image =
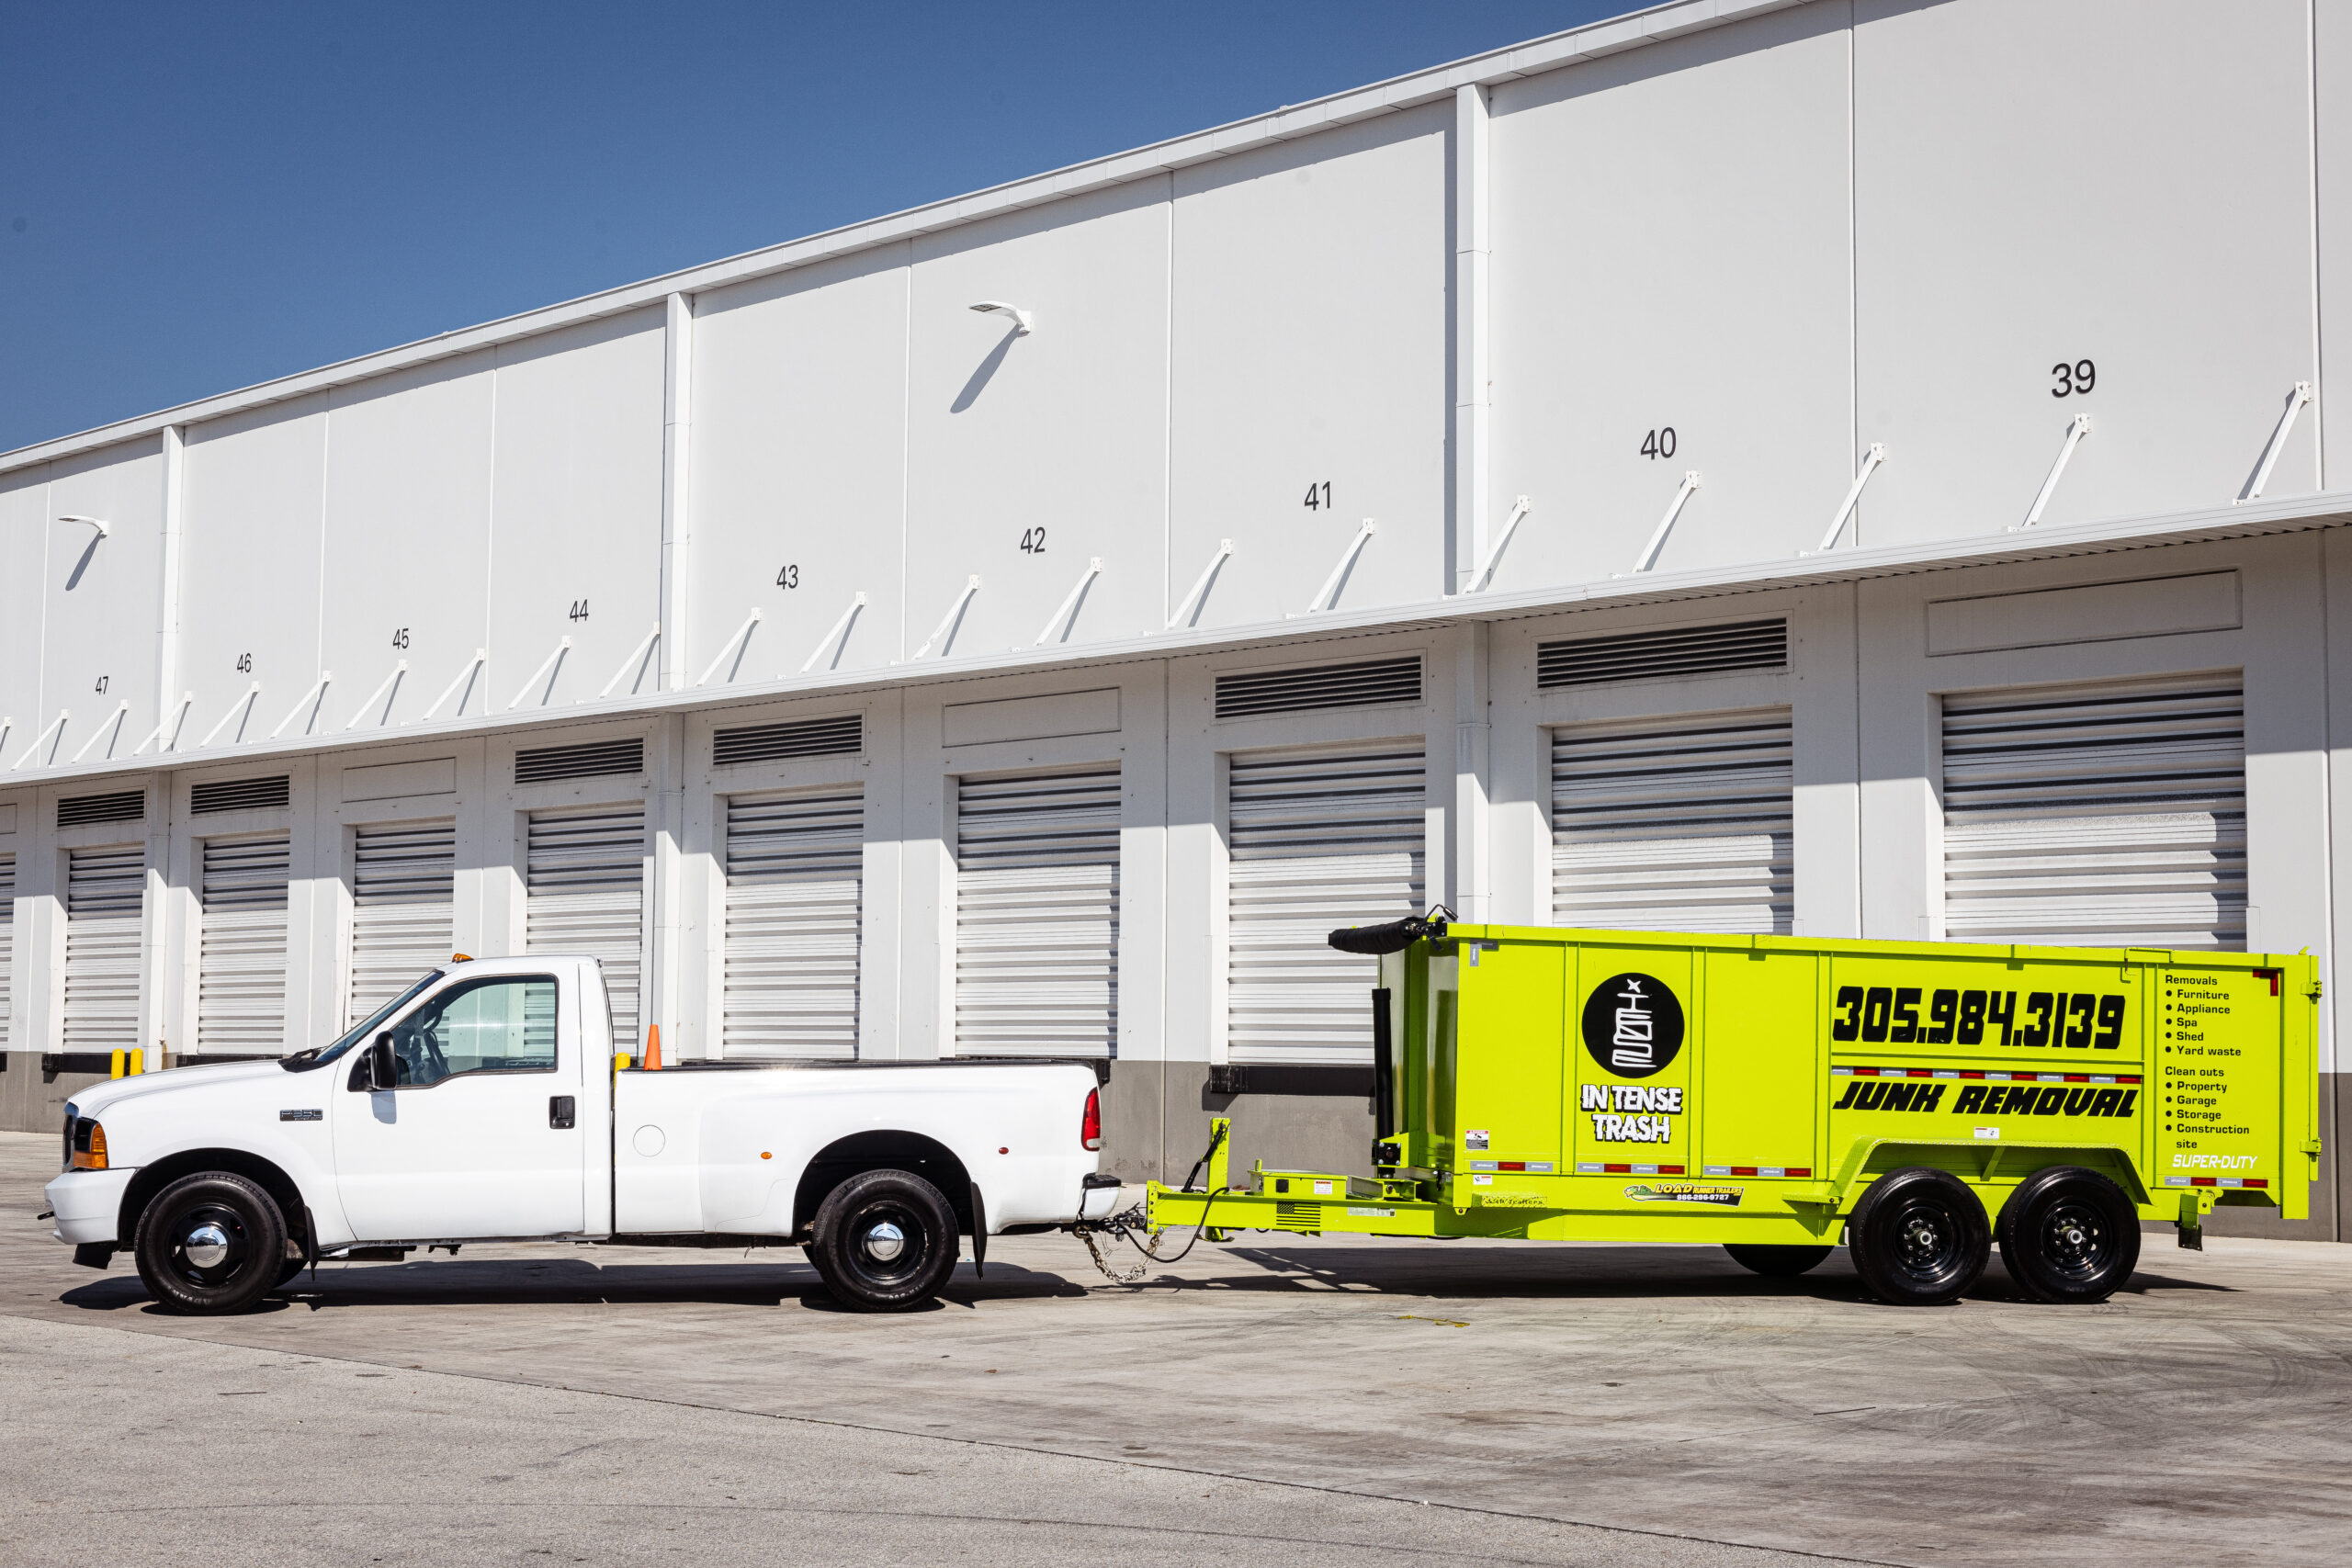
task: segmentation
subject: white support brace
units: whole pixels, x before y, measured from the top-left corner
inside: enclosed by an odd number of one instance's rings
[[[356,729],[368,712],[376,707],[379,698],[387,699],[383,717],[379,717],[378,728],[381,727],[389,716],[390,699],[388,695],[409,670],[408,662],[405,659],[397,660],[391,671],[380,684],[362,704],[345,727],[345,730]]]
[[[1871,443],[1868,448],[1861,465],[1815,553],[1827,552],[1835,546],[1858,503],[1867,483],[1877,467],[1885,460],[1885,446],[1880,443]]]
[[[0,750],[4,750],[7,739],[13,732],[14,723],[12,716],[0,716]]]
[[[1234,552],[1233,540],[1227,538],[1221,540],[1217,549],[1168,622],[1168,629],[1173,629],[1197,615],[1199,608],[1222,565]]]
[[[1488,585],[1498,564],[1521,523],[1528,514],[1531,509],[1530,498],[1524,494],[1516,498],[1513,507],[1497,535],[1485,559],[1478,568],[1465,592],[1481,592]]]
[[[187,692],[175,708],[166,711],[153,732],[141,741],[130,755],[135,757],[144,752],[148,745],[162,741],[158,749],[158,755],[165,754],[175,750],[179,730],[193,702],[194,693]]]
[[[1375,519],[1366,518],[1343,551],[1340,558],[1307,608],[1307,615],[1330,609],[1348,573],[1369,540],[1378,531]]]
[[[420,717],[425,721],[433,718],[443,704],[467,685],[475,672],[486,661],[486,649],[477,649],[449,684]],[[463,712],[463,699],[460,698],[459,714]]]
[[[1042,647],[1052,640],[1066,640],[1069,628],[1081,597],[1093,580],[1102,570],[1102,561],[1100,557],[1090,558],[1087,568],[1069,594],[1040,632],[1033,646]]]
[[[952,627],[956,624],[968,603],[981,586],[981,576],[973,573],[933,633],[910,658],[910,661],[923,658],[933,646],[949,635]],[[943,646],[942,658],[947,657],[947,649]]]
[[[38,735],[32,743],[12,766],[11,771],[20,769],[39,752],[43,743],[48,740],[51,734],[60,730],[69,718],[70,710],[62,709],[56,718]]]
[[[808,673],[830,649],[833,650],[835,660],[839,656],[839,649],[856,616],[868,603],[868,596],[863,590],[854,592],[848,606],[831,629],[812,651],[800,669],[800,673]]]
[[[730,653],[736,650],[762,618],[763,613],[759,607],[753,607],[739,629],[728,638],[709,665],[694,683],[697,687],[707,684]]]
[[[599,700],[609,696],[621,681],[634,670],[641,669],[644,657],[661,632],[661,623],[657,621],[646,635],[633,649],[598,694]]]
[[[2233,504],[2244,504],[2258,499],[2266,487],[2302,408],[2313,396],[2310,382],[2297,382],[2290,394],[2278,421],[2260,458],[2256,471]]]
[[[2053,494],[2075,448],[2091,429],[2091,417],[2086,413],[2080,413],[2070,422],[2060,451],[2024,522],[2012,527],[2009,531],[2018,531],[2037,525]]]
[[[1680,512],[1691,495],[1703,483],[1699,470],[1689,470],[1632,568],[1629,575],[1644,573],[1651,569]]]
[[[109,733],[109,724],[102,720],[74,757],[74,763],[80,763],[101,736]],[[109,716],[112,732],[118,735],[130,706],[127,699],[119,702],[117,709]]]
[[[572,646],[572,640],[568,635],[561,637],[556,647],[543,662],[526,682],[507,705],[507,710],[511,711],[517,707],[533,688],[560,662]],[[543,694],[540,706],[545,705],[546,697]],[[552,678],[549,682],[549,694],[552,688]]]
[[[198,750],[209,748],[222,730],[242,712],[249,713],[257,699],[261,687],[257,681],[249,684],[247,691],[234,702],[199,744]]]
[[[295,718],[309,708],[313,721],[323,704],[325,693],[334,679],[331,671],[322,671],[312,686],[306,691],[284,719],[272,730],[270,739],[277,739]],[[302,733],[310,733],[311,722],[306,720]]]

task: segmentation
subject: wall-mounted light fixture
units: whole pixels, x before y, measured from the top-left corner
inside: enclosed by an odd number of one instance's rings
[[[92,526],[99,537],[110,536],[110,524],[107,521],[93,517],[77,514],[64,514],[56,519],[61,524],[78,524]]]
[[[975,312],[1004,315],[1012,318],[1015,323],[1014,336],[1030,335],[1034,324],[1031,313],[1002,301],[988,300],[971,304],[968,309]]]

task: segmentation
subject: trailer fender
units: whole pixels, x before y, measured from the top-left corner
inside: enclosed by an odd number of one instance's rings
[[[1830,1183],[1838,1214],[1849,1213],[1871,1181],[1891,1169],[1924,1165],[1949,1171],[1976,1189],[2009,1189],[2039,1170],[2053,1166],[2076,1166],[2100,1172],[2115,1181],[2138,1206],[2147,1206],[2152,1201],[2132,1156],[2120,1146],[2091,1145],[2048,1145],[1950,1140],[1907,1140],[1856,1138],[1838,1165]]]

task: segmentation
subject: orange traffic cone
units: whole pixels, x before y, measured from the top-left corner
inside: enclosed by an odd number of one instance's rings
[[[644,1070],[660,1070],[662,1066],[659,1031],[658,1025],[650,1025],[648,1030],[648,1040],[643,1064]]]

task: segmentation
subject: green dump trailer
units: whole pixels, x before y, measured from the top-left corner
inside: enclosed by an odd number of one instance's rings
[[[1147,1189],[1148,1225],[1418,1236],[1719,1244],[1759,1273],[1802,1273],[1844,1240],[1865,1283],[1884,1301],[1916,1305],[1950,1302],[1977,1281],[1998,1238],[2004,1265],[2028,1295],[2047,1302],[2098,1302],[2124,1283],[2136,1265],[2143,1220],[2177,1224],[2182,1246],[2201,1246],[2201,1218],[2219,1203],[2305,1217],[2317,1159],[2316,961],[2306,954],[2053,948],[1464,925],[1433,917],[1332,933],[1334,947],[1380,954],[1373,1007],[1375,1131],[1371,1176],[1265,1168],[1229,1174],[1222,1123],[1194,1179]]]

